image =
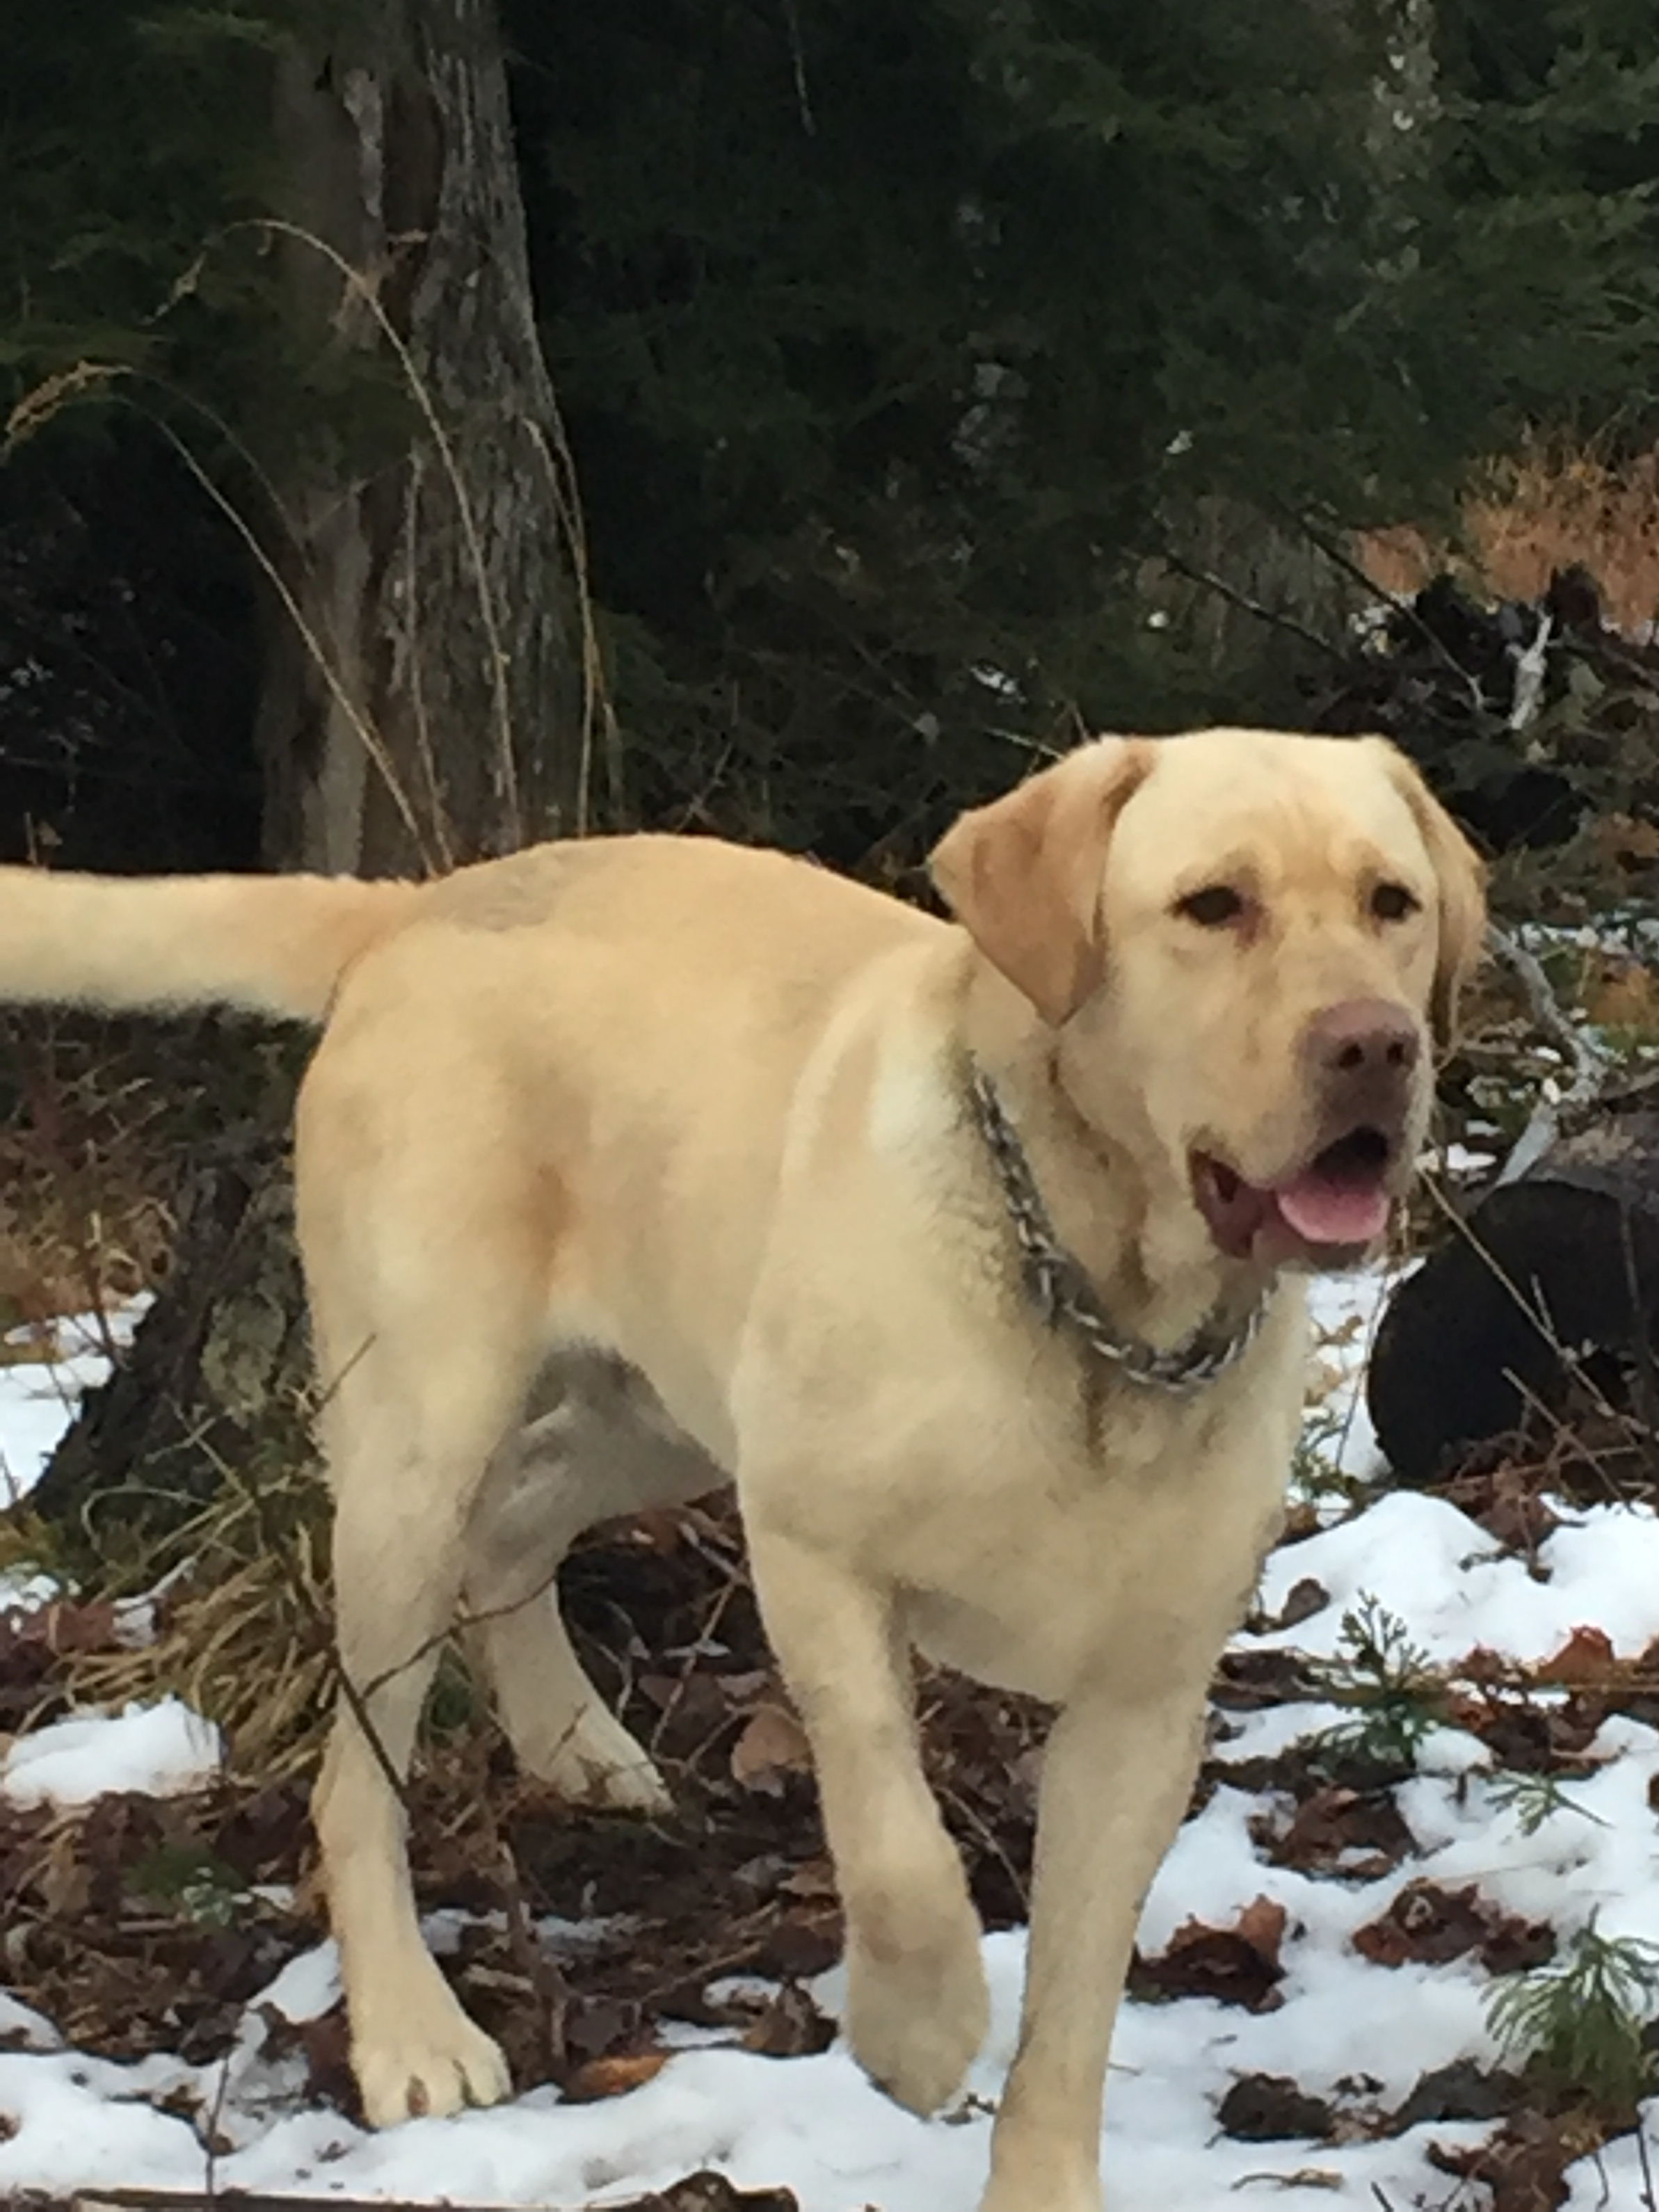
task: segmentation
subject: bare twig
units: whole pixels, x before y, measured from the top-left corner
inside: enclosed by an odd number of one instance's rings
[[[1257,620],[1293,635],[1336,660],[1346,658],[1342,647],[1298,620],[1256,600],[1211,570],[1189,562],[1165,548],[1158,556],[1168,567],[1193,582],[1198,583]]]
[[[1553,617],[1547,611],[1540,618],[1536,635],[1525,648],[1514,654],[1515,674],[1511,708],[1505,726],[1512,733],[1522,732],[1534,718],[1542,702],[1548,651],[1553,632]]]
[[[1449,671],[1457,676],[1467,688],[1472,705],[1480,711],[1485,704],[1478,678],[1460,662],[1418,611],[1413,601],[1376,583],[1355,560],[1304,515],[1280,509],[1281,518],[1291,523],[1328,562],[1415,629]]]
[[[1534,1280],[1534,1296],[1529,1297],[1480,1234],[1477,1225],[1455,1207],[1435,1177],[1425,1176],[1424,1186],[1452,1231],[1464,1240],[1505,1291],[1565,1374],[1586,1392],[1596,1412],[1617,1427],[1629,1431],[1631,1424],[1613,1405],[1579,1353],[1564,1341],[1546,1304],[1540,1286]],[[1516,1391],[1527,1408],[1542,1418],[1559,1442],[1574,1440],[1570,1428],[1513,1370],[1504,1369],[1504,1377]],[[1607,1474],[1594,1454],[1587,1454],[1612,1495],[1622,1498],[1626,1494]],[[1638,1422],[1635,1433],[1644,1435]]]
[[[744,2191],[718,2176],[704,2172],[644,2197],[613,2201],[611,2212],[783,2212],[796,2201],[786,2190]],[[36,2200],[37,2212],[215,2212],[216,2201],[199,2191],[144,2189],[109,2184],[60,2196],[42,2195]],[[427,2205],[417,2201],[334,2194],[236,2192],[234,2200],[237,2212],[428,2212]]]
[[[556,1587],[558,1571],[556,1566],[522,1595],[496,1606],[477,1610],[458,1608],[446,1626],[427,1637],[404,1657],[381,1669],[361,1686],[363,1698],[373,1698],[389,1683],[450,1644],[453,1638],[517,1613],[539,1601]]]
[[[796,0],[784,0],[784,10],[789,40],[798,111],[804,132],[808,137],[816,136],[817,125],[811,101],[800,25]]]
[[[1563,1051],[1572,1068],[1572,1080],[1565,1094],[1552,1099],[1541,1090],[1527,1126],[1512,1147],[1496,1181],[1499,1187],[1516,1181],[1540,1159],[1557,1139],[1563,1118],[1595,1103],[1612,1072],[1612,1061],[1605,1048],[1563,1009],[1540,962],[1510,932],[1495,924],[1488,931],[1489,947],[1522,985],[1534,1023]]]
[[[231,2053],[228,2050],[218,2069],[214,2102],[205,2121],[204,2191],[210,2205],[216,2205],[219,2199],[218,2168],[222,2138],[221,2125],[228,2093],[230,2079]]]
[[[537,1998],[544,2043],[543,2057],[554,2081],[563,2079],[568,2062],[567,2033],[569,1993],[564,1973],[537,1938],[526,1905],[521,1875],[511,1845],[499,1835],[487,1795],[481,1792],[479,1802],[485,1809],[496,1848],[509,1949]]]
[[[337,707],[380,776],[427,871],[434,872],[433,854],[383,740],[346,690],[341,676],[303,612],[299,601],[246,519],[167,421],[149,409],[137,408],[168,442],[199,486],[238,533],[291,621]]]
[[[579,490],[576,466],[556,398],[550,429],[526,417],[526,428],[545,471],[556,519],[563,534],[570,562],[580,626],[582,687],[580,759],[574,832],[586,836],[593,826],[592,787],[596,743],[601,730],[604,735],[611,815],[615,827],[621,811],[623,775],[620,730],[609,691],[592,594],[585,517]]]

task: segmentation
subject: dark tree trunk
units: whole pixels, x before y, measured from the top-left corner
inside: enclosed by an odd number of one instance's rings
[[[179,1201],[174,1265],[129,1352],[106,1386],[88,1393],[30,1498],[33,1510],[102,1547],[120,1529],[141,1527],[152,1538],[183,1526],[214,1495],[225,1467],[245,1468],[258,1453],[258,1440],[281,1427],[285,1446],[301,1437],[310,1377],[285,1139],[252,1124],[243,1124],[207,1146]]]
[[[319,386],[330,390],[305,449],[273,487],[288,535],[275,543],[269,678],[258,732],[265,777],[264,850],[271,865],[373,874],[425,872],[587,825],[586,667],[558,458],[562,441],[532,312],[502,57],[491,0],[362,0],[354,42],[332,53],[287,57],[279,71],[277,122],[293,228],[277,233],[293,323],[319,343]],[[183,1211],[173,1271],[112,1382],[89,1399],[34,1494],[38,1509],[66,1525],[137,1519],[159,1533],[205,1501],[224,1466],[243,1467],[258,1449],[305,1450],[296,1407],[307,1378],[299,1268],[291,1235],[283,1100],[252,1133],[231,1133],[204,1160]]]
[[[501,46],[492,0],[368,0],[355,35],[334,51],[290,54],[278,71],[277,131],[293,228],[278,237],[295,325],[320,345],[328,383],[372,398],[348,435],[336,406],[278,493],[289,528],[273,554],[283,589],[272,593],[270,670],[258,735],[266,781],[264,852],[270,864],[373,873],[425,872],[587,826],[592,698],[573,554],[574,502],[560,459],[563,441],[534,319]]]

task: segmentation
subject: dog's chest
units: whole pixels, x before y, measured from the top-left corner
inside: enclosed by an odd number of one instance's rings
[[[906,1596],[908,1632],[927,1656],[1006,1688],[1063,1702],[1080,1681],[1105,1669],[1128,1688],[1138,1674],[1163,1679],[1208,1658],[1246,1608],[1264,1551],[1278,1529],[1290,1458],[1286,1421],[1262,1418],[1260,1407],[1206,1435],[1174,1429],[1163,1448],[1109,1449],[1096,1462],[1048,1454],[1011,1464],[961,1467],[950,1506],[919,1513],[890,1558]]]

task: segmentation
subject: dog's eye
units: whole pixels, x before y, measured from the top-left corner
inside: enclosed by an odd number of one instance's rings
[[[1420,902],[1408,888],[1397,883],[1385,882],[1376,885],[1371,892],[1370,902],[1371,913],[1378,920],[1384,922],[1395,922],[1405,920],[1419,910]]]
[[[1177,900],[1175,910],[1183,917],[1206,929],[1222,928],[1239,920],[1246,910],[1243,896],[1231,885],[1218,884],[1204,887]]]

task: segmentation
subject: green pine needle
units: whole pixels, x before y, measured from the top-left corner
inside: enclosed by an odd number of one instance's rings
[[[1659,1946],[1633,1937],[1607,1938],[1599,1933],[1594,1916],[1553,1960],[1534,1971],[1501,1978],[1488,1999],[1488,2021],[1508,2061],[1521,2065],[1540,2087],[1563,2099],[1583,2099],[1610,2115],[1627,2115],[1654,2087],[1654,2062],[1644,2032],[1659,2010]]]

